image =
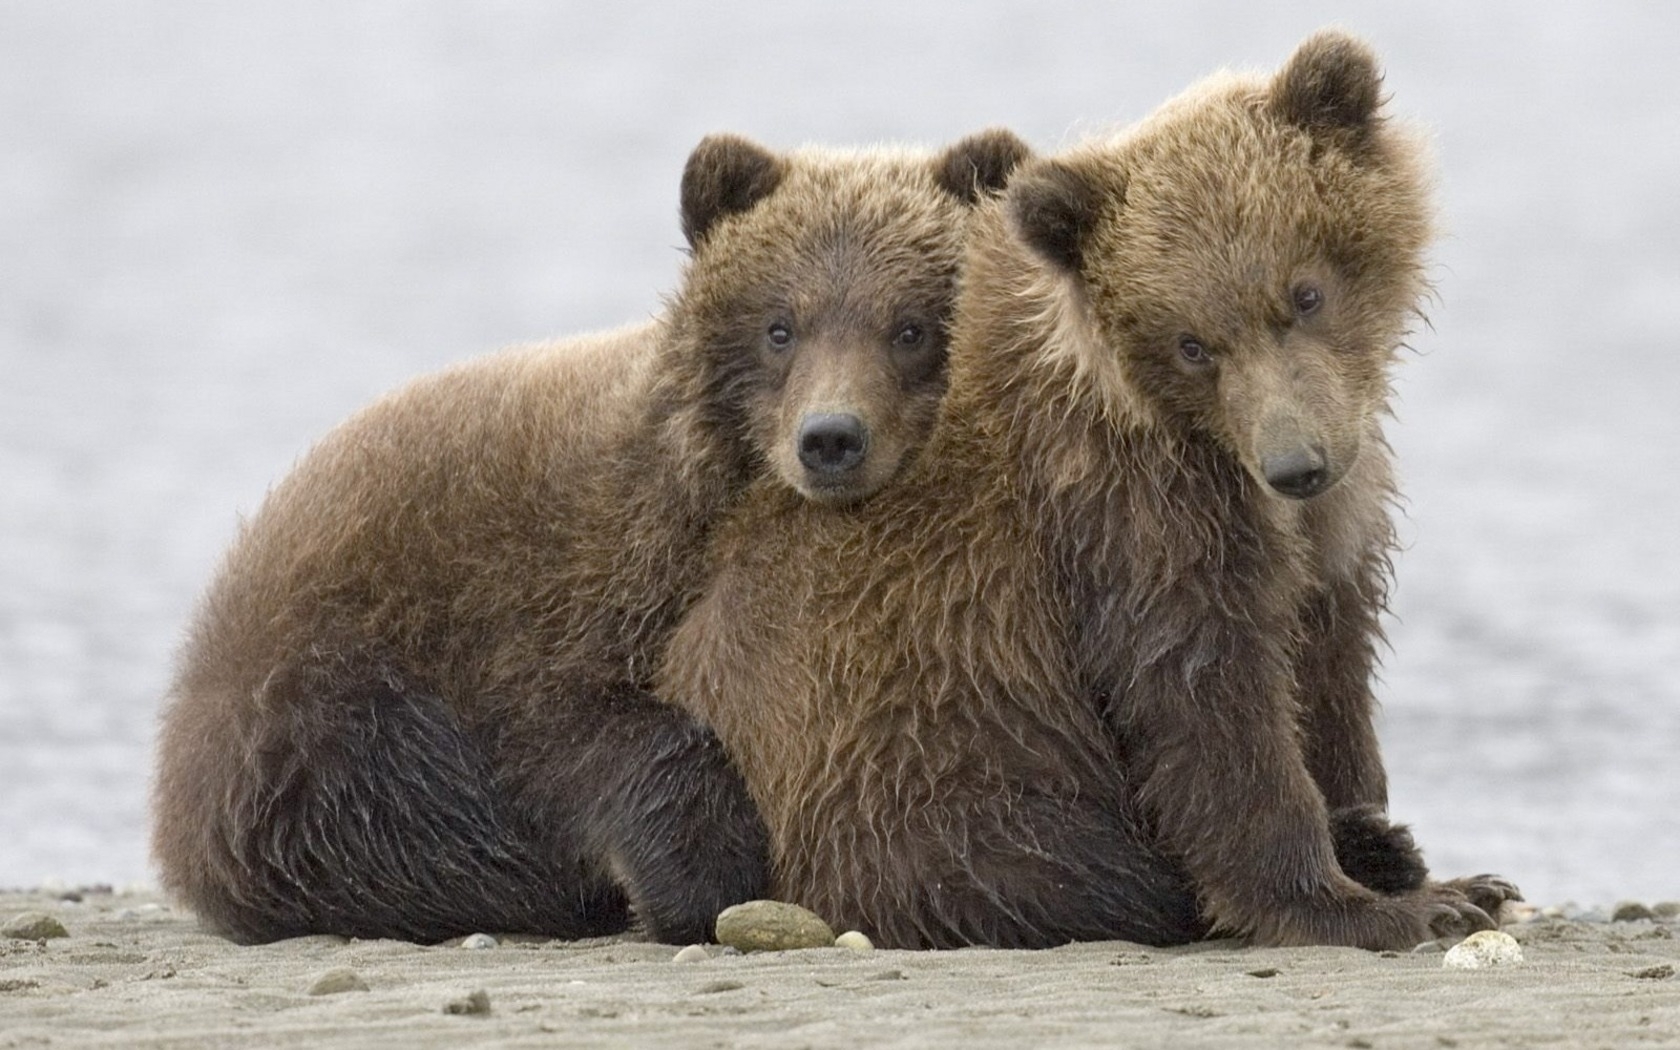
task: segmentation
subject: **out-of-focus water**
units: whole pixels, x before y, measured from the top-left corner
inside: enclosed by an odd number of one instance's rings
[[[1396,443],[1409,494],[1382,725],[1397,815],[1412,821],[1439,871],[1503,871],[1542,901],[1680,897],[1680,467],[1680,96],[1672,82],[1680,9],[1654,4],[1256,4],[866,3],[835,6],[732,2],[626,5],[408,2],[148,5],[12,0],[0,7],[0,884],[145,880],[146,789],[157,706],[184,620],[236,523],[313,440],[363,401],[415,374],[500,344],[630,322],[653,311],[679,268],[676,185],[685,154],[706,131],[739,130],[773,145],[950,140],[989,124],[1008,124],[1045,150],[1134,117],[1220,65],[1274,67],[1306,32],[1335,20],[1372,38],[1384,56],[1395,111],[1436,129],[1446,236],[1437,253],[1439,300],[1400,378]]]

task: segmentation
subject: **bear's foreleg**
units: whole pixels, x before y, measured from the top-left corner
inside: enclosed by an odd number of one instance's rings
[[[1330,811],[1330,827],[1338,863],[1347,875],[1370,889],[1390,894],[1419,889],[1428,879],[1428,868],[1408,829],[1386,819],[1387,781],[1374,724],[1376,704],[1370,684],[1376,661],[1375,648],[1381,637],[1379,619],[1385,582],[1380,561],[1370,558],[1355,579],[1343,580],[1315,593],[1305,604],[1301,617],[1302,638],[1295,660],[1294,678],[1298,692],[1302,746],[1306,764]]]
[[[1403,949],[1432,938],[1492,926],[1491,919],[1456,889],[1433,884],[1393,896],[1382,896],[1350,879],[1338,865],[1325,800],[1307,766],[1298,731],[1286,622],[1269,622],[1258,595],[1227,594],[1210,604],[1194,586],[1177,600],[1163,601],[1159,620],[1139,637],[1179,639],[1172,648],[1130,661],[1136,672],[1124,692],[1121,733],[1132,741],[1144,775],[1140,796],[1154,817],[1167,847],[1183,859],[1217,928],[1267,944],[1340,944],[1377,949]]]
[[[1376,645],[1380,640],[1379,605],[1369,596],[1378,581],[1342,581],[1312,596],[1302,613],[1302,637],[1295,672],[1301,716],[1302,744],[1306,764],[1331,811],[1357,806],[1387,809],[1387,781],[1374,724],[1376,706],[1371,687]]]
[[[1376,662],[1375,648],[1381,638],[1379,619],[1384,581],[1379,560],[1371,557],[1360,577],[1334,584],[1308,601],[1302,618],[1303,636],[1295,671],[1301,717],[1302,745],[1307,765],[1331,812],[1331,830],[1339,863],[1346,874],[1368,888],[1391,894],[1421,889],[1429,883],[1428,867],[1408,828],[1390,822],[1386,815],[1386,775],[1374,726],[1375,703],[1370,684]],[[1491,916],[1496,916],[1503,901],[1522,899],[1513,883],[1495,875],[1480,875],[1446,882]]]

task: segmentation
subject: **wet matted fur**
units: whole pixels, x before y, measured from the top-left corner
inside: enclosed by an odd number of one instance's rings
[[[945,386],[945,343],[966,224],[977,201],[998,188],[1027,151],[1010,133],[979,134],[937,155],[892,150],[771,152],[735,136],[711,136],[693,152],[682,180],[682,222],[692,250],[681,288],[655,322],[602,335],[506,352],[417,381],[338,427],[276,488],[238,537],[197,612],[164,713],[155,786],[154,852],[167,890],[217,930],[245,942],[322,932],[433,941],[478,930],[574,937],[622,929],[637,914],[656,938],[706,941],[719,908],[766,891],[766,832],[733,767],[709,731],[645,690],[667,633],[701,585],[706,538],[746,484],[761,478],[805,502],[853,503],[889,480],[924,439]]]
[[[717,538],[717,578],[673,637],[658,692],[711,724],[742,772],[772,834],[776,893],[891,946],[1034,946],[1104,936],[1172,944],[1216,929],[1267,944],[1320,943],[1406,949],[1437,934],[1490,925],[1485,911],[1516,891],[1492,876],[1455,886],[1429,882],[1410,835],[1385,821],[1386,782],[1373,728],[1370,679],[1389,576],[1391,468],[1382,433],[1391,361],[1425,291],[1423,253],[1432,231],[1427,179],[1417,139],[1380,115],[1377,63],[1360,42],[1331,32],[1308,39],[1275,77],[1216,76],[1125,134],[1023,167],[1000,205],[983,208],[971,239],[951,351],[951,386],[927,449],[901,478],[848,516],[827,516],[762,486]]]

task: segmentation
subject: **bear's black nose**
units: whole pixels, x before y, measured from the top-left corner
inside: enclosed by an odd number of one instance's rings
[[[1306,499],[1318,494],[1328,487],[1330,476],[1322,447],[1302,445],[1285,453],[1263,457],[1261,464],[1267,483],[1280,494],[1295,499]]]
[[[809,471],[822,474],[840,474],[854,469],[862,463],[868,442],[868,430],[861,419],[850,413],[825,413],[806,416],[802,422],[799,434],[799,460]]]

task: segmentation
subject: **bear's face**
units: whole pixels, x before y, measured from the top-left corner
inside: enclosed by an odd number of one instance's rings
[[[994,131],[971,137],[937,157],[880,151],[853,154],[813,151],[779,156],[738,138],[713,137],[696,149],[684,178],[684,225],[694,249],[680,306],[703,346],[707,408],[711,422],[808,499],[841,504],[867,497],[887,482],[927,435],[945,388],[947,333],[968,221],[978,198],[1001,187],[1028,149],[1010,133]]]
[[[1347,37],[1325,32],[1307,41],[1269,84],[1224,78],[1172,103],[1138,129],[1120,150],[1087,151],[1023,174],[1010,196],[1018,231],[1053,266],[1072,278],[1097,334],[1081,352],[1111,410],[1143,421],[1212,435],[1271,493],[1300,500],[1322,493],[1347,473],[1387,405],[1388,366],[1423,293],[1422,252],[1431,231],[1425,182],[1415,169],[1414,147],[1384,126],[1377,112],[1380,78],[1368,50]]]

